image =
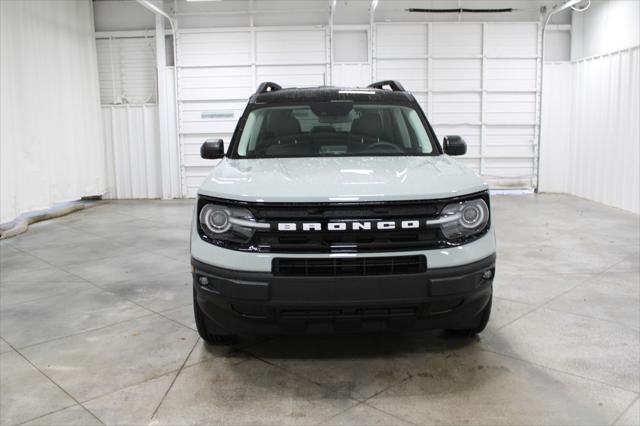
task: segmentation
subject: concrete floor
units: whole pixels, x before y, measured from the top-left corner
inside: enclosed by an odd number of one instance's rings
[[[494,312],[487,331],[475,339],[452,339],[436,333],[278,338],[269,340],[243,339],[233,347],[207,347],[198,339],[192,317],[188,246],[192,201],[109,202],[56,220],[33,225],[26,234],[1,242],[0,325],[0,424],[8,424],[244,424],[595,424],[640,424],[640,229],[638,216],[571,196],[494,196],[494,222],[499,243]]]

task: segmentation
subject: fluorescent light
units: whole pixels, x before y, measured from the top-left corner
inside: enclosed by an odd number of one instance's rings
[[[374,9],[375,10],[378,4],[378,1],[380,0],[373,0],[372,3],[372,7],[371,5],[372,9]]]

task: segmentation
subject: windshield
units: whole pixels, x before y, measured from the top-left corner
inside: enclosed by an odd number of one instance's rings
[[[239,158],[304,157],[344,156],[425,155],[432,155],[437,153],[418,112],[410,107],[394,105],[357,104],[350,101],[336,101],[299,105],[262,107],[252,111],[248,114],[237,144],[236,153]]]

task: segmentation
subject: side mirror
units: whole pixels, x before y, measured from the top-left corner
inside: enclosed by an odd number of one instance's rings
[[[444,151],[447,155],[454,156],[464,155],[467,150],[467,146],[465,141],[459,136],[448,135],[444,137],[443,142],[443,147]]]
[[[224,149],[224,144],[222,139],[215,140],[211,139],[207,139],[201,146],[200,151],[201,158],[206,159],[218,159],[224,157],[225,154]]]

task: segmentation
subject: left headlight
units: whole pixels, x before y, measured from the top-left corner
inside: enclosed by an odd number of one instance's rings
[[[433,224],[440,224],[443,235],[448,239],[454,239],[466,237],[482,232],[486,227],[489,221],[489,208],[483,199],[474,199],[445,206],[440,215],[440,218],[433,221]]]
[[[240,243],[245,243],[250,241],[256,229],[263,227],[268,227],[270,225],[256,222],[254,217],[248,209],[242,208],[225,206],[211,203],[207,203],[202,206],[198,215],[199,226],[202,232],[209,238],[213,240],[219,240]]]

